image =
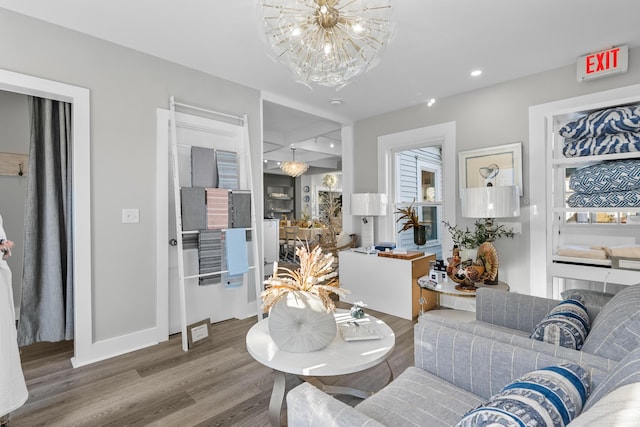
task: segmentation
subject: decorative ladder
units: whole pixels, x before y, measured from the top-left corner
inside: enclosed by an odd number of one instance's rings
[[[256,215],[255,192],[253,188],[253,178],[252,174],[249,137],[246,129],[248,125],[247,116],[239,117],[177,102],[173,96],[170,96],[170,139],[172,172],[175,207],[178,284],[179,288],[180,318],[182,338],[182,351],[188,351],[188,341],[185,279],[190,279],[210,276],[227,273],[227,270],[212,273],[191,275],[186,277],[184,272],[183,239],[184,234],[193,233],[189,231],[183,231],[181,197],[179,175],[178,144],[177,135],[176,106],[238,121],[245,127],[244,135],[238,158],[243,160],[244,168],[239,163],[239,170],[243,169],[247,172],[246,178],[251,196],[251,243],[253,254],[253,265],[249,265],[249,271],[246,275],[253,273],[253,280],[256,292],[256,303],[257,309],[256,313],[258,320],[262,320],[262,308],[260,300],[260,296],[262,289],[262,282],[257,264],[259,259],[258,246],[258,238],[256,224]],[[248,287],[252,280],[247,280]]]

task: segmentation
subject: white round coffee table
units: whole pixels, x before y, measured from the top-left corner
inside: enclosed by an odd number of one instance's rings
[[[274,370],[274,382],[269,409],[269,418],[272,425],[280,425],[280,414],[284,397],[285,383],[285,372],[296,375],[329,393],[348,394],[363,398],[369,396],[371,392],[365,392],[348,387],[324,385],[314,377],[344,375],[365,370],[384,362],[395,346],[395,334],[387,324],[377,318],[368,315],[361,319],[353,319],[347,310],[337,310],[335,314],[337,324],[357,321],[361,326],[374,330],[380,335],[380,339],[347,342],[342,337],[339,330],[333,341],[326,347],[317,351],[305,353],[293,353],[279,350],[269,335],[268,326],[268,318],[261,320],[250,329],[246,337],[246,343],[249,354],[260,363]]]

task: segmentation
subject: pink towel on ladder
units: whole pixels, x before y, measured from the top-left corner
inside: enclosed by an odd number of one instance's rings
[[[229,195],[227,189],[213,188],[206,188],[207,212],[207,229],[211,230],[214,229],[225,229],[229,227]]]

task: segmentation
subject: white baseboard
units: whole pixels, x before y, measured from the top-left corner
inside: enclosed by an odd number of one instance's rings
[[[96,342],[91,345],[90,354],[86,354],[82,356],[72,357],[71,362],[74,368],[80,367],[134,351],[154,345],[158,344],[158,332],[156,327],[109,339]]]

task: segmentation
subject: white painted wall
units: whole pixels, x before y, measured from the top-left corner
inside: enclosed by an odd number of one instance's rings
[[[27,183],[27,174],[23,176],[0,176],[0,213],[3,218],[3,225],[8,238],[16,243],[11,257],[7,261],[12,271],[12,281],[16,316],[19,316],[22,278],[24,238],[24,214]],[[0,91],[0,152],[9,153],[28,154],[30,141],[30,119],[27,96],[10,92]]]
[[[628,85],[640,82],[640,47],[629,51],[629,73],[582,83],[577,83],[575,64],[478,90],[437,100],[436,104],[430,108],[423,104],[391,113],[359,121],[354,124],[354,166],[353,171],[355,192],[374,192],[378,190],[378,160],[375,145],[379,136],[451,121],[456,122],[456,152],[505,144],[519,141],[523,143],[523,164],[524,196],[521,200],[522,208],[520,220],[524,233],[512,239],[501,239],[495,243],[500,255],[500,278],[510,284],[512,292],[529,293],[529,238],[528,232],[529,208],[527,201],[530,186],[540,181],[542,170],[529,171],[528,154],[538,147],[531,147],[528,140],[528,120],[529,106]],[[460,218],[459,199],[457,194],[456,218],[444,218],[463,225],[472,225],[472,220]]]
[[[327,191],[327,189],[323,183],[323,179],[328,174],[333,174],[336,178],[336,185],[334,191],[342,192],[342,172],[328,172],[330,173],[312,174],[314,175],[305,174],[300,177],[300,184],[296,189],[296,204],[300,204],[300,208],[296,211],[301,213],[295,217],[301,217],[303,212],[307,212],[312,219],[319,219],[319,204],[318,191]],[[310,201],[305,203],[304,199],[305,196],[309,196]],[[304,192],[305,186],[309,186],[309,193]]]
[[[189,103],[232,114],[248,114],[252,147],[252,160],[255,170],[260,170],[261,148],[261,132],[260,95],[257,91],[125,48],[11,12],[0,8],[0,68],[88,88],[91,92],[91,138],[92,278],[94,339],[99,341],[128,335],[155,326],[155,252],[156,245],[167,243],[155,241],[155,181],[156,107],[167,108],[169,95]],[[139,208],[140,224],[121,224],[122,208]],[[254,188],[262,188],[262,174],[254,174]],[[262,198],[259,198],[258,212],[262,210]],[[259,223],[258,236],[263,233]]]

